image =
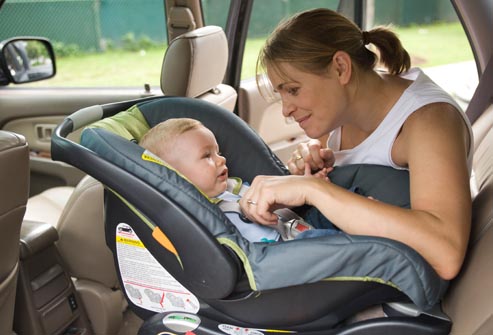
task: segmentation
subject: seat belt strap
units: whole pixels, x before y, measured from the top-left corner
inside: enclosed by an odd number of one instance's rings
[[[239,203],[234,201],[227,201],[223,200],[219,202],[218,205],[223,212],[229,212],[238,213],[239,215],[243,215],[242,214]]]
[[[309,230],[314,228],[306,222],[298,215],[290,209],[286,208],[281,208],[273,212],[278,216],[278,221],[277,225],[272,225],[272,228],[276,230],[280,233],[281,237],[284,241],[293,239],[299,234],[304,231]],[[220,201],[218,205],[223,212],[234,213],[238,214],[243,221],[247,220],[244,216],[241,210],[240,206],[238,202],[230,201]]]
[[[491,90],[493,86],[493,54],[489,60],[484,70],[474,94],[467,108],[466,113],[469,119],[471,124],[472,124],[478,119],[481,114],[492,102],[492,97]]]

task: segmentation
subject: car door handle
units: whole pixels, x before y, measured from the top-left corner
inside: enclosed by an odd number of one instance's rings
[[[35,126],[35,133],[37,137],[38,140],[42,142],[50,142],[51,140],[52,135],[57,125],[55,124],[38,124],[36,125]]]

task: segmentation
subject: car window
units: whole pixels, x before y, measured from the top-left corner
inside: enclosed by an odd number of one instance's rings
[[[15,36],[42,36],[48,38],[54,46],[57,64],[57,74],[53,79],[21,86],[52,87],[129,87],[159,86],[162,60],[167,46],[167,35],[164,4],[163,0],[130,1],[124,0],[100,1],[96,0],[80,1],[39,1],[7,0],[0,12],[0,41]],[[202,2],[204,19],[207,25],[217,25],[225,28],[230,0],[208,0]]]
[[[452,5],[449,0],[420,1],[402,1],[374,0],[368,2],[368,8],[366,14],[366,29],[381,25],[390,25],[398,35],[404,47],[410,54],[412,67],[419,67],[438,84],[452,95],[464,110],[473,94],[478,82],[477,72],[473,54],[466,35]]]
[[[231,2],[230,0],[207,0],[201,2],[204,19],[204,25],[214,25],[219,26],[226,30],[226,24],[228,16],[228,12]]]
[[[101,1],[33,1],[7,0],[0,12],[0,41],[15,36],[42,36],[50,39],[54,47],[57,63],[57,75],[52,79],[27,85],[33,86],[82,87],[113,87],[118,86],[141,87],[145,84],[159,85],[162,59],[167,46],[164,4],[162,0],[131,1],[125,0]]]
[[[337,10],[339,4],[339,0],[273,0],[269,1],[261,0],[256,0],[253,5],[243,59],[241,79],[251,78],[255,76],[256,61],[260,50],[266,39],[280,21],[296,13],[310,8],[325,7],[335,10]]]
[[[473,55],[465,33],[449,0],[419,1],[405,1],[373,0],[367,2],[364,22],[367,30],[379,25],[390,26],[397,33],[406,49],[410,54],[413,67],[421,67],[434,80],[454,97],[461,106],[465,109],[477,85],[477,74]],[[247,79],[255,76],[255,67],[258,54],[266,38],[280,20],[297,12],[309,8],[326,7],[337,11],[339,1],[316,1],[277,0],[267,1],[257,0],[254,4],[243,61],[242,72],[242,79]]]

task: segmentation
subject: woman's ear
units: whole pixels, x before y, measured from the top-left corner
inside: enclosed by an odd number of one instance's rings
[[[332,61],[333,68],[341,85],[345,85],[348,84],[351,78],[352,70],[352,63],[349,54],[343,51],[337,51],[334,55]]]

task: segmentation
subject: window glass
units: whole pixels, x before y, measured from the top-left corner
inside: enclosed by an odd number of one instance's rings
[[[368,6],[366,21],[367,29],[380,25],[389,25],[398,35],[404,47],[410,55],[412,67],[420,67],[438,84],[451,94],[461,106],[465,109],[478,83],[477,71],[472,51],[466,35],[452,5],[449,0],[417,0],[413,1],[401,0],[373,0],[367,2]]]
[[[226,24],[230,5],[231,1],[229,0],[201,0],[204,19],[204,25],[214,25],[222,27],[224,31],[226,28]]]
[[[477,85],[478,79],[473,55],[465,33],[449,0],[366,0],[365,21],[366,29],[380,25],[390,26],[397,34],[411,57],[413,67],[420,67],[436,82],[451,94],[461,106],[465,109]],[[311,8],[324,7],[337,10],[340,1],[318,0],[309,1],[295,0],[279,0],[265,1],[257,0],[254,4],[243,61],[242,74],[242,79],[252,78],[255,74],[255,66],[259,51],[267,37],[280,20],[296,12]]]
[[[48,38],[54,46],[57,64],[57,75],[52,79],[27,85],[34,86],[82,87],[110,87],[118,86],[141,87],[146,83],[153,85],[159,85],[162,59],[167,45],[164,4],[162,0],[102,0],[42,1],[7,0],[0,12],[0,41],[15,36],[40,36]]]
[[[258,0],[254,2],[251,16],[247,40],[244,53],[242,69],[242,79],[250,78],[255,76],[256,61],[260,50],[267,38],[281,20],[290,16],[297,12],[312,8],[325,7],[336,10],[340,0],[272,0],[268,1],[262,0]]]

